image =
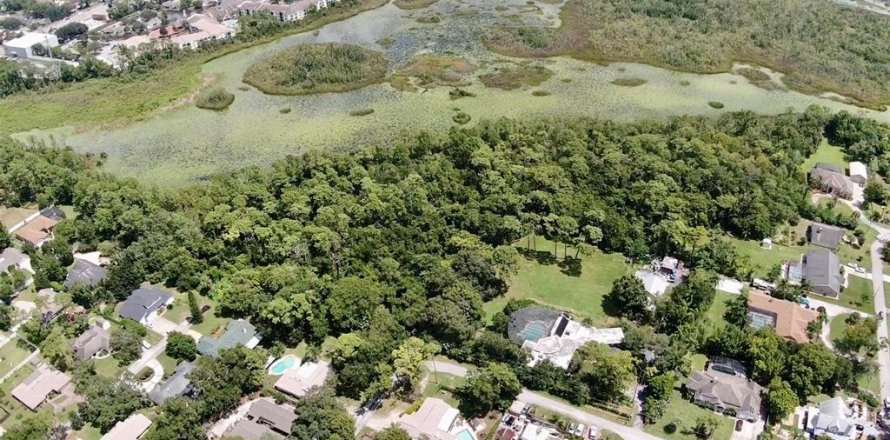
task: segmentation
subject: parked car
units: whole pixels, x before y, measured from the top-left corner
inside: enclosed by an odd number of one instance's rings
[[[598,436],[599,428],[592,426],[591,426],[588,432],[588,437],[587,435],[588,440],[596,440],[597,436]]]
[[[744,421],[740,419],[736,421],[735,426],[735,431],[736,431],[740,432],[742,429]]]
[[[578,424],[573,433],[576,436],[582,436],[586,427],[584,424]]]

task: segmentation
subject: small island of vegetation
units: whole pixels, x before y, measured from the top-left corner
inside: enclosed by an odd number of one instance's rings
[[[222,110],[230,106],[233,102],[235,98],[233,94],[220,87],[215,87],[201,93],[196,97],[195,104],[199,108],[211,110]]]
[[[395,0],[394,5],[401,9],[408,10],[420,9],[428,7],[436,3],[439,0]]]
[[[324,44],[322,45],[301,45],[290,48],[257,63],[248,68],[242,80],[267,94],[284,95],[299,95],[351,91],[382,81],[386,76],[387,62],[381,53],[365,49],[358,46],[345,44]]]

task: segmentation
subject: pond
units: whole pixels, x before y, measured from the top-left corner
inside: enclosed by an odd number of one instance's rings
[[[386,144],[420,130],[446,131],[455,125],[454,116],[459,112],[470,116],[469,126],[484,118],[587,117],[622,120],[659,119],[677,115],[717,115],[725,111],[750,110],[762,113],[778,113],[818,104],[836,110],[845,109],[890,122],[890,113],[864,110],[837,101],[778,89],[768,90],[751,85],[744,77],[734,74],[697,75],[630,63],[595,64],[567,58],[530,61],[553,72],[553,76],[538,86],[504,90],[484,87],[477,76],[504,66],[530,62],[492,54],[481,43],[481,36],[493,23],[516,22],[557,26],[559,5],[529,5],[523,0],[492,2],[482,0],[442,0],[427,9],[403,11],[391,4],[325,27],[316,32],[292,36],[222,57],[204,65],[203,72],[236,96],[228,110],[216,112],[185,105],[122,127],[88,130],[65,128],[16,134],[19,139],[51,137],[82,152],[108,153],[107,170],[160,186],[182,186],[222,170],[269,163],[280,158],[314,149],[345,151],[371,145]],[[384,83],[345,93],[308,96],[268,96],[242,83],[242,75],[250,65],[296,43],[350,43],[385,52],[392,73],[405,68],[416,54],[461,56],[478,68],[466,77],[465,90],[477,96],[452,100],[447,86],[404,92]],[[439,23],[428,23],[431,16],[439,17]],[[377,44],[385,39],[387,48]]]

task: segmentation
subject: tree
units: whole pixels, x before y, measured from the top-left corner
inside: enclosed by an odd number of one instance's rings
[[[605,296],[603,305],[609,314],[625,318],[636,321],[644,321],[649,317],[651,304],[651,298],[640,279],[633,274],[627,274],[617,279],[613,284],[611,291]]]
[[[142,352],[142,337],[137,333],[127,328],[121,328],[112,331],[110,342],[110,347],[114,356],[118,361],[120,365],[126,365],[131,363],[140,357]]]
[[[769,384],[766,394],[767,406],[770,419],[776,422],[782,420],[796,408],[799,404],[799,399],[789,383],[778,378],[774,378]]]
[[[168,334],[165,352],[170,357],[187,361],[191,361],[195,359],[197,354],[197,345],[194,339],[191,336],[175,331]]]
[[[878,346],[876,334],[878,322],[873,318],[869,317],[863,318],[857,314],[853,313],[845,319],[845,325],[841,336],[835,340],[835,345],[838,350],[844,353],[858,353],[863,350],[866,354],[872,355],[878,351]]]
[[[719,425],[719,421],[711,415],[697,417],[693,430],[699,438],[708,439],[712,438],[713,435]]]
[[[6,431],[3,438],[13,440],[46,440],[51,438],[50,435],[53,428],[53,421],[51,417],[47,417],[37,414],[27,416],[24,420],[21,420],[10,429]]]
[[[200,403],[181,397],[175,397],[165,401],[160,408],[160,417],[157,421],[155,429],[147,436],[147,440],[202,440],[206,438],[206,434],[203,430],[199,412],[196,408]]]
[[[622,350],[613,350],[607,345],[595,342],[588,342],[576,351],[569,367],[569,372],[577,377],[588,387],[590,394],[602,400],[613,401],[620,399],[628,385],[634,380],[634,364],[630,353]]]
[[[352,440],[354,436],[354,422],[351,416],[333,396],[324,392],[318,392],[302,398],[295,406],[296,417],[292,429],[292,435],[297,440],[314,440],[318,439],[341,440]]]
[[[506,364],[490,363],[485,367],[471,372],[465,383],[455,390],[455,394],[460,401],[459,408],[462,414],[466,416],[474,416],[483,415],[494,409],[503,410],[509,406],[523,388],[516,375]]]
[[[725,321],[741,329],[747,327],[748,315],[748,302],[749,296],[747,292],[745,292],[727,301],[727,307],[724,313],[723,318]]]
[[[643,413],[643,418],[645,422],[651,424],[656,422],[662,416],[673,391],[675,383],[675,376],[671,373],[658,374],[648,378],[646,384]]]
[[[13,310],[12,307],[4,304],[0,304],[0,330],[4,331],[8,331],[11,329],[12,325]]]
[[[190,290],[187,295],[188,303],[190,311],[190,322],[193,324],[200,324],[203,320],[203,314],[200,307],[194,292]]]
[[[11,238],[4,225],[0,222],[0,251],[11,246],[12,242]]]
[[[884,186],[883,182],[876,178],[870,178],[866,184],[863,190],[864,203],[869,204],[874,203],[880,205],[886,204],[887,192]]]
[[[193,386],[202,403],[199,409],[202,420],[206,420],[217,415],[222,414],[236,407],[241,396],[258,390],[262,385],[265,374],[265,365],[267,353],[262,349],[248,349],[242,346],[220,350],[216,357],[202,356],[197,359],[195,369],[189,374]]]
[[[404,429],[397,425],[393,424],[388,427],[381,430],[374,435],[373,440],[411,440],[410,435]]]
[[[74,360],[70,344],[66,339],[63,326],[54,326],[48,335],[40,345],[41,353],[44,359],[61,371],[67,371],[73,367]]]
[[[747,341],[747,357],[750,359],[752,367],[751,374],[754,380],[761,383],[769,383],[781,374],[786,364],[786,356],[783,349],[785,344],[775,333],[771,327],[764,327],[748,334]]]
[[[327,302],[329,312],[333,321],[337,327],[345,331],[360,329],[368,326],[371,315],[375,308],[382,303],[384,296],[384,289],[380,284],[368,279],[352,277],[347,277],[339,280],[331,287]]]
[[[125,419],[132,414],[146,406],[147,400],[144,395],[140,392],[137,384],[118,379],[112,379],[92,373],[88,375],[75,375],[78,394],[84,398],[84,402],[79,404],[78,411],[84,421],[97,428],[104,433],[111,429],[116,423]]]
[[[429,344],[418,338],[414,337],[410,337],[404,341],[392,354],[394,371],[393,372],[396,392],[403,395],[410,393],[418,383],[422,376],[424,363],[429,357],[439,351],[439,347],[434,344]]]

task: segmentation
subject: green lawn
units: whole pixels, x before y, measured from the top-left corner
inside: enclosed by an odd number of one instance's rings
[[[713,303],[707,312],[706,316],[710,323],[710,328],[715,329],[720,326],[725,322],[723,316],[725,313],[727,307],[727,303],[738,296],[718,291],[717,292]]]
[[[458,407],[458,401],[449,391],[465,383],[465,379],[460,377],[443,373],[430,373],[429,375],[429,380],[422,394],[423,397],[436,397],[444,400],[454,407]]]
[[[870,228],[864,225],[859,227],[865,231],[865,238],[864,242],[858,249],[847,243],[842,243],[837,252],[840,262],[843,264],[854,262],[866,268],[866,270],[871,271],[871,259],[870,248],[877,236],[877,232]]]
[[[811,245],[797,246],[785,246],[774,242],[771,249],[766,249],[761,246],[761,242],[757,240],[744,240],[733,238],[729,239],[739,254],[748,256],[754,268],[754,276],[762,278],[765,277],[769,270],[773,267],[789,260],[794,261],[800,260],[802,254],[811,248]]]
[[[679,392],[675,390],[672,395],[662,418],[656,424],[645,426],[645,431],[657,436],[668,439],[697,440],[696,435],[690,432],[699,417],[711,416],[718,420],[719,424],[712,438],[717,439],[731,439],[735,419],[724,417],[709,410],[695,405],[681,396]],[[676,424],[677,428],[671,435],[664,431],[664,427],[672,422]]]
[[[489,318],[502,309],[510,298],[528,298],[558,309],[570,311],[580,317],[593,319],[594,325],[603,325],[609,321],[603,310],[602,303],[604,295],[610,291],[613,282],[629,270],[625,257],[619,254],[605,254],[600,252],[588,257],[582,257],[580,265],[574,267],[568,266],[563,262],[564,248],[560,245],[558,249],[559,260],[553,261],[553,245],[540,238],[537,243],[537,253],[540,258],[520,257],[519,272],[509,280],[510,287],[506,295],[485,304],[485,312]],[[568,248],[569,257],[573,256],[573,250]],[[521,248],[525,249],[525,242],[521,242]]]
[[[163,352],[158,355],[157,360],[160,363],[164,370],[164,378],[171,376],[174,370],[180,361],[169,356],[164,352]]]
[[[190,316],[190,311],[186,294],[183,294],[179,292],[173,292],[175,299],[172,307],[165,312],[163,316],[167,319],[175,323],[180,323],[188,317]]]
[[[231,319],[222,317],[216,315],[218,304],[208,297],[200,296],[197,298],[202,309],[206,306],[210,306],[210,309],[203,313],[203,320],[200,324],[193,325],[192,329],[204,335],[211,336],[220,329],[223,329]]]
[[[832,210],[835,214],[839,214],[847,217],[853,215],[854,211],[847,205],[839,201],[834,202],[830,199],[825,198],[821,198],[818,202],[818,207],[826,207],[833,203],[834,205]]]
[[[94,367],[97,374],[110,378],[115,378],[119,377],[123,369],[119,364],[118,360],[111,356],[94,360]]]
[[[838,166],[844,171],[847,167],[848,163],[845,159],[844,154],[841,148],[829,145],[826,139],[823,139],[817,151],[804,161],[800,166],[800,170],[804,172],[809,172],[817,162],[824,162],[834,164]]]
[[[874,313],[874,299],[872,281],[861,277],[850,275],[848,278],[848,284],[837,300],[819,295],[811,296],[815,299],[872,314]]]
[[[101,440],[102,435],[98,428],[95,428],[89,425],[85,425],[81,430],[76,432],[77,438],[84,440]]]
[[[13,338],[0,348],[0,377],[4,376],[23,361],[31,352],[30,350],[20,347],[25,344],[18,338]]]
[[[849,314],[843,314],[835,317],[831,319],[830,326],[830,337],[832,341],[836,340],[843,335],[843,331],[846,326],[845,320],[851,315]]]

